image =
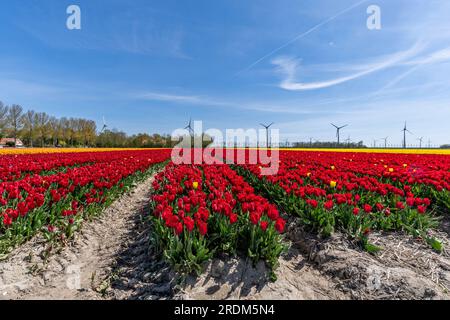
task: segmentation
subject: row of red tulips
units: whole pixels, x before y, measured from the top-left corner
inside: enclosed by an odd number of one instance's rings
[[[154,225],[153,236],[154,244],[169,262],[182,272],[201,272],[203,263],[216,255],[225,253],[230,254],[242,253],[256,262],[262,259],[273,269],[278,264],[278,258],[284,247],[280,235],[284,230],[285,222],[280,216],[276,207],[263,197],[255,194],[253,188],[240,176],[227,165],[175,165],[170,163],[164,171],[157,175],[153,184],[152,208]]]
[[[53,239],[70,237],[79,226],[83,220],[87,218],[109,203],[116,195],[130,187],[133,181],[143,177],[148,169],[157,163],[165,161],[170,155],[170,151],[154,151],[149,150],[133,153],[114,152],[94,153],[90,156],[89,162],[95,162],[92,164],[68,169],[62,172],[44,176],[36,174],[27,176],[17,181],[0,182],[0,254],[8,252],[14,245],[25,241],[33,236],[36,232],[43,231],[46,236]],[[86,159],[84,154],[79,154],[81,159]],[[73,157],[79,155],[74,153]]]
[[[440,242],[426,234],[429,229],[438,225],[434,214],[436,210],[449,211],[450,169],[450,157],[444,156],[350,153],[314,152],[281,152],[278,174],[271,176],[262,176],[260,165],[244,165],[236,167],[239,173],[245,176],[258,190],[287,212],[298,215],[303,224],[317,230],[324,235],[329,235],[336,229],[344,230],[353,237],[359,239],[368,250],[378,250],[368,243],[368,236],[371,230],[403,230],[423,238],[438,251],[442,248]]]
[[[138,156],[141,151],[123,150],[124,151],[104,152],[82,152],[58,153],[36,154],[27,154],[5,155],[0,156],[0,182],[9,181],[14,181],[28,177],[36,174],[40,175],[44,174],[48,175],[69,167],[80,166],[88,164],[109,162],[118,159],[133,159],[134,156]]]
[[[441,250],[441,243],[427,232],[438,224],[436,213],[450,210],[450,156],[349,153],[280,151],[278,174],[266,176],[260,174],[264,165],[252,164],[232,166],[222,165],[169,165],[154,178],[152,202],[153,241],[164,257],[178,269],[187,272],[201,272],[203,263],[220,254],[243,254],[254,261],[265,260],[273,270],[284,247],[281,234],[286,224],[277,209],[299,216],[302,224],[326,236],[337,230],[345,231],[371,252],[380,249],[368,243],[371,230],[403,230],[424,239],[436,250]],[[151,167],[170,158],[170,149],[61,154],[4,156],[0,158],[0,255],[7,252],[15,245],[25,241],[40,231],[50,239],[68,239],[83,221],[98,212],[137,180],[145,177]]]

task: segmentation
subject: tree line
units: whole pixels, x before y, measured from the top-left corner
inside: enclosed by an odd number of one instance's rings
[[[64,117],[59,119],[44,112],[37,112],[33,110],[29,110],[25,111],[20,105],[15,104],[8,106],[0,102],[0,136],[13,138],[15,142],[19,139],[26,145],[31,147],[60,146],[95,146],[96,142],[96,125],[94,121],[80,118],[66,118]]]
[[[21,105],[14,104],[10,106],[3,104],[0,100],[0,138],[14,138],[14,146],[19,138],[26,146],[33,147],[134,147],[171,147],[177,143],[171,141],[170,135],[152,134],[142,133],[130,136],[123,132],[115,129],[111,130],[107,129],[97,132],[97,127],[95,121],[81,118],[57,118],[44,112],[37,112],[33,110],[24,110]]]
[[[366,148],[368,147],[364,145],[363,141],[355,142],[342,142],[338,145],[337,142],[327,141],[311,141],[309,142],[295,142],[291,145],[295,148],[353,148]]]
[[[20,139],[27,147],[106,147],[113,148],[117,147],[134,148],[171,147],[179,143],[176,141],[171,141],[171,135],[152,134],[142,133],[132,135],[128,135],[124,132],[116,129],[111,130],[107,129],[97,132],[97,127],[95,121],[81,118],[69,118],[63,117],[59,119],[44,112],[37,112],[33,110],[24,110],[20,105],[14,104],[10,106],[4,105],[0,100],[0,138],[9,137],[15,140]],[[362,141],[355,143],[342,143],[338,145],[336,142],[327,142],[311,141],[309,142],[296,142],[280,147],[313,148],[366,148]],[[201,140],[207,140],[202,143],[203,146],[209,145],[213,141],[210,137],[202,135]],[[441,145],[441,148],[450,148],[450,145]]]

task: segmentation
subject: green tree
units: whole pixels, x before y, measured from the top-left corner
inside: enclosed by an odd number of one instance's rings
[[[14,143],[16,146],[19,132],[20,131],[22,127],[21,118],[23,110],[23,109],[20,105],[14,104],[9,108],[8,113],[8,124],[12,132],[12,134],[14,139]]]

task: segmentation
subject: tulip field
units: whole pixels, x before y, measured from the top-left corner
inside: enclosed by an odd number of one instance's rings
[[[288,220],[321,237],[327,237],[336,232],[345,234],[368,254],[375,254],[383,249],[370,242],[371,231],[403,232],[423,241],[432,250],[439,252],[444,248],[440,240],[429,232],[438,227],[441,218],[450,213],[450,156],[445,154],[393,153],[320,150],[280,150],[279,169],[276,175],[261,175],[263,164],[215,164],[177,165],[170,161],[171,149],[115,150],[99,150],[38,153],[22,150],[20,154],[10,152],[0,155],[0,255],[6,255],[15,247],[40,234],[50,241],[64,242],[80,229],[83,222],[97,215],[124,191],[130,190],[135,183],[154,174],[147,215],[151,228],[151,246],[179,272],[201,274],[204,263],[224,254],[248,257],[254,263],[263,260],[271,270],[276,270],[279,258],[289,244],[286,228]]]
[[[367,251],[376,251],[380,249],[368,243],[368,236],[372,230],[383,230],[388,231],[401,230],[422,238],[438,251],[442,249],[439,240],[428,236],[427,231],[437,226],[439,214],[448,214],[450,207],[450,157],[443,155],[386,154],[364,153],[306,152],[286,152],[281,154],[279,172],[273,176],[260,176],[261,166],[255,165],[243,165],[236,170],[247,178],[262,194],[270,199],[281,209],[288,214],[298,216],[303,225],[327,237],[336,230],[343,231],[353,238],[358,239]]]
[[[2,155],[0,159],[0,200],[1,210],[0,233],[0,254],[5,254],[15,246],[33,237],[36,233],[41,232],[50,240],[64,240],[71,237],[74,231],[78,229],[82,221],[99,211],[124,190],[130,187],[132,183],[142,177],[153,165],[165,161],[170,155],[170,151],[145,150],[147,151],[119,151],[97,152]]]
[[[283,250],[283,246],[280,235],[284,230],[285,220],[281,218],[277,208],[266,199],[256,194],[251,186],[240,176],[227,165],[203,166],[194,167],[169,165],[162,173],[158,174],[153,184],[155,194],[152,199],[154,204],[155,238],[169,261],[184,271],[201,271],[202,263],[210,259],[212,255],[219,252],[234,254],[239,250],[245,253],[256,262],[262,258],[272,267],[276,266],[278,257]]]

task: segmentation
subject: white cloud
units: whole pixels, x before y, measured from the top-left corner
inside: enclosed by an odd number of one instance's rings
[[[417,70],[427,65],[448,62],[450,61],[450,47],[445,49],[439,50],[420,58],[405,62],[403,65],[411,67],[402,73],[398,76],[391,80],[384,86],[373,95],[378,95],[384,92],[388,89],[393,87],[399,83]],[[427,86],[427,83],[426,83],[421,86]]]
[[[196,103],[203,103],[203,98],[196,96],[178,95],[163,93],[151,92],[147,92],[139,95],[136,97],[146,100],[164,101],[171,102],[175,102]]]
[[[228,108],[250,110],[273,113],[300,114],[314,114],[327,113],[327,110],[317,110],[317,106],[333,103],[333,101],[323,101],[312,105],[303,101],[284,101],[280,102],[276,101],[254,100],[250,101],[246,100],[229,100],[221,98],[193,95],[182,95],[157,92],[147,92],[134,95],[133,98],[142,100],[170,102],[170,103],[192,105],[196,106]],[[307,105],[307,108],[301,107]]]
[[[421,65],[439,63],[446,62],[450,61],[450,47],[440,50],[436,51],[424,57],[409,61],[404,64],[406,65]]]
[[[280,84],[280,88],[287,90],[294,91],[315,90],[329,87],[344,83],[370,74],[396,65],[404,61],[417,55],[424,47],[422,43],[417,43],[409,49],[392,55],[380,61],[367,63],[366,68],[361,71],[345,76],[324,81],[312,82],[307,83],[297,82],[295,79],[298,67],[298,60],[288,57],[279,57],[273,60],[272,63],[278,66],[278,71],[284,75],[285,77]],[[351,68],[355,68],[355,66],[348,66]]]

